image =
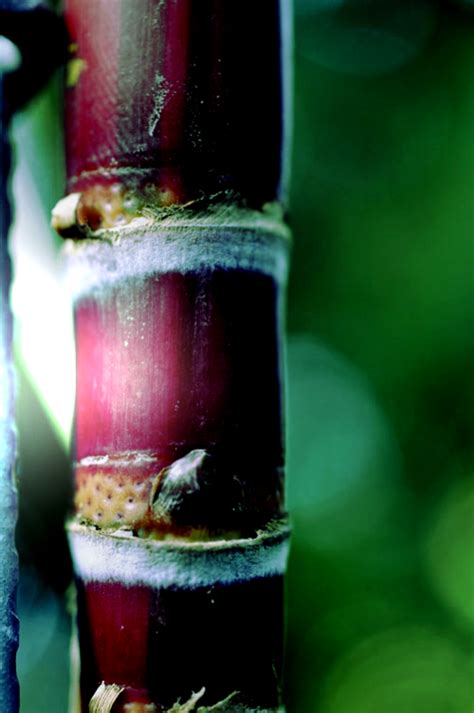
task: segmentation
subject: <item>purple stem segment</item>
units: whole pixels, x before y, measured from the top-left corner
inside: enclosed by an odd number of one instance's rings
[[[190,526],[249,531],[283,512],[283,447],[278,310],[278,287],[270,276],[243,270],[210,270],[201,272],[158,274],[109,287],[103,295],[90,295],[79,300],[76,308],[77,382],[76,444],[78,485],[87,485],[87,477],[106,472],[109,479],[121,475],[128,457],[128,477],[146,485],[140,496],[146,498],[150,491],[150,476],[196,449],[205,450],[217,475],[208,485],[207,503],[201,496],[199,513],[190,514]],[[97,524],[111,517],[106,501],[89,492],[82,507]],[[117,525],[128,513],[116,512]],[[90,456],[110,456],[102,460]]]
[[[247,204],[258,208],[268,202],[284,200],[281,183],[281,165],[283,149],[283,117],[281,28],[280,7],[278,0],[231,2],[224,0],[132,0],[67,0],[65,17],[70,34],[72,55],[69,87],[66,94],[67,122],[68,192],[82,192],[95,226],[103,221],[107,202],[114,190],[144,193],[159,204],[182,203],[229,191]]]

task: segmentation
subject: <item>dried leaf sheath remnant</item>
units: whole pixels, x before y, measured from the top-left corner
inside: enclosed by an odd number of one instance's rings
[[[177,702],[164,713],[215,713],[266,713],[263,709],[254,709],[251,711],[242,708],[242,706],[235,702],[237,692],[232,693],[224,699],[211,706],[204,706],[198,705],[200,701],[205,693],[205,688],[194,694],[184,703]],[[90,713],[112,713],[115,705],[124,689],[114,684],[107,685],[103,681],[91,700],[89,708]],[[130,703],[125,706],[126,713],[156,713],[157,709],[154,704]],[[283,713],[283,709],[280,709],[279,713]]]
[[[289,237],[282,220],[281,162],[284,125],[282,108],[280,6],[275,0],[262,0],[253,12],[253,22],[233,3],[214,4],[155,0],[110,3],[105,0],[68,0],[65,13],[75,55],[85,62],[79,78],[67,91],[68,195],[52,214],[56,229],[67,238],[68,281],[74,295],[77,356],[77,389],[75,431],[75,517],[68,526],[77,584],[81,710],[146,711],[276,711],[281,709],[283,579],[288,551],[288,530],[284,500],[284,437],[282,421],[281,370],[282,303],[287,270]],[[254,116],[243,107],[242,96],[253,102]]]
[[[92,697],[89,704],[89,713],[110,713],[112,710],[115,703],[124,689],[124,688],[115,684],[106,685],[103,681]]]

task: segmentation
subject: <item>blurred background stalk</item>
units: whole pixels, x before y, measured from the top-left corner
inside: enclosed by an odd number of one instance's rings
[[[11,211],[9,195],[9,181],[11,165],[11,153],[8,130],[10,105],[5,94],[5,75],[17,68],[20,61],[18,49],[3,36],[0,40],[0,708],[7,713],[15,713],[18,709],[18,685],[15,667],[15,660],[18,643],[18,620],[16,616],[16,595],[18,579],[18,562],[14,539],[17,511],[17,495],[14,480],[14,470],[16,458],[16,435],[14,411],[14,380],[12,346],[12,316],[9,303],[11,276],[11,264],[7,241],[11,222]]]

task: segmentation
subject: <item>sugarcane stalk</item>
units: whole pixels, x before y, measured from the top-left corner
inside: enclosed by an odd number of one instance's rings
[[[67,0],[65,17],[70,34],[71,57],[66,91],[68,194],[53,211],[53,224],[67,239],[68,280],[74,296],[77,357],[77,386],[75,432],[75,513],[68,526],[77,587],[80,664],[80,711],[118,711],[276,711],[282,708],[283,577],[288,549],[288,529],[284,499],[284,447],[281,345],[289,234],[284,222],[285,124],[282,82],[282,10],[277,0],[264,0],[255,6],[218,1],[162,0]]]

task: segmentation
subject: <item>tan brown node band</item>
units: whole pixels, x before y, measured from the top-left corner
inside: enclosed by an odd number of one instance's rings
[[[151,486],[151,480],[132,480],[128,473],[121,475],[105,473],[104,472],[86,473],[79,471],[76,476],[75,508],[79,519],[104,528],[125,526],[133,529],[145,524],[148,507],[148,503]]]

